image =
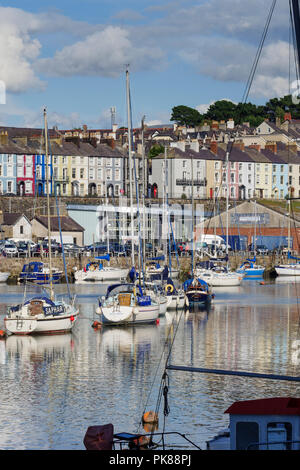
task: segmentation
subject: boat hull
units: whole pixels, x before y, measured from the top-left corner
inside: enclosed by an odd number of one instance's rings
[[[300,265],[298,264],[294,265],[283,265],[275,266],[275,269],[278,276],[300,276]]]
[[[82,270],[75,272],[75,283],[96,282],[111,281],[125,279],[129,273],[129,269],[108,269],[104,268],[96,271],[88,271],[86,272]]]
[[[254,269],[248,268],[250,269],[240,270],[242,271],[237,270],[237,272],[244,275],[244,278],[251,278],[262,277],[264,273],[265,269],[266,268],[260,268]]]
[[[6,272],[0,272],[0,283],[5,283],[10,275],[10,273]]]
[[[207,304],[211,302],[211,296],[209,293],[201,292],[197,291],[199,290],[192,290],[186,293],[187,305],[189,306],[193,306],[201,304]]]
[[[101,307],[101,314],[100,312],[102,323],[105,325],[128,325],[148,323],[155,323],[159,317],[160,311],[159,305],[150,305],[148,306],[133,306]]]
[[[238,274],[234,273],[227,273],[203,272],[197,272],[196,270],[196,276],[201,279],[205,281],[206,283],[212,287],[227,287],[238,286],[242,283],[243,275],[239,273]]]
[[[185,304],[185,296],[183,295],[168,295],[167,298],[167,310],[174,310],[183,308]]]
[[[72,313],[62,316],[55,316],[47,318],[32,318],[28,317],[18,318],[4,318],[5,326],[8,331],[13,334],[25,335],[32,334],[61,334],[69,332],[73,327],[75,323],[79,311],[75,309]]]
[[[50,274],[38,273],[36,274],[23,274],[25,275],[20,274],[19,278],[19,282],[30,282],[41,285],[50,283]],[[52,284],[56,284],[60,283],[61,279],[63,273],[62,272],[52,273]]]

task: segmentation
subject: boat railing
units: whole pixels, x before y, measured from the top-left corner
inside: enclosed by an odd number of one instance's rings
[[[274,445],[285,445],[290,447],[290,449],[293,444],[300,444],[300,441],[298,440],[285,441],[287,440],[283,441],[274,441],[260,442],[252,443],[247,446],[246,450],[253,450],[250,448],[255,447],[253,448],[258,448],[262,446],[268,446],[268,448]],[[258,449],[253,449],[256,450]]]
[[[124,433],[114,434],[113,447],[114,450],[124,450],[125,445],[129,447],[129,449],[138,450],[145,447],[150,450],[156,448],[160,447],[163,451],[167,445],[165,441],[165,436],[176,435],[182,438],[198,450],[202,450],[198,445],[193,442],[184,434],[177,432],[164,432],[160,433],[138,434],[134,434]],[[152,438],[159,438],[159,442],[153,442]],[[141,438],[145,439],[145,441],[140,441]]]

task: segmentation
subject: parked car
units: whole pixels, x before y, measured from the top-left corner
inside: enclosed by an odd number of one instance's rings
[[[18,250],[16,245],[11,243],[5,243],[4,245],[3,243],[1,250],[1,254],[5,256],[17,256],[18,254]]]
[[[63,245],[64,251],[66,254],[70,254],[77,255],[83,251],[85,249],[73,243],[64,243]]]
[[[256,247],[252,244],[250,245],[249,246],[249,251],[253,251],[257,254],[262,255],[267,255],[269,252],[268,248],[264,245],[256,245]]]
[[[30,249],[30,254],[32,250],[31,250],[30,244],[28,247],[28,244],[25,242],[18,242],[17,244],[18,256],[20,257],[24,257],[28,256],[29,251]]]

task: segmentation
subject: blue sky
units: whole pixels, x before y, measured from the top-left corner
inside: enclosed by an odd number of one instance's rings
[[[63,130],[87,124],[91,128],[111,128],[110,107],[117,107],[117,125],[127,125],[126,110],[125,69],[129,62],[134,126],[139,126],[142,116],[146,115],[146,124],[169,123],[173,106],[183,104],[203,111],[216,99],[230,99],[236,103],[241,99],[271,4],[271,0],[157,0],[114,0],[77,0],[12,1],[0,1],[0,79],[6,84],[6,104],[0,104],[0,125],[42,127],[42,108],[47,105],[50,126],[56,125]],[[289,92],[289,34],[288,1],[278,0],[272,23],[250,95],[251,102],[262,103],[274,96],[282,96]]]

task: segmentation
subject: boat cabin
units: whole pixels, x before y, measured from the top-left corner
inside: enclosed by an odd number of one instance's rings
[[[281,398],[275,398],[261,399],[235,402],[224,412],[230,414],[230,450],[300,450],[300,398]]]

